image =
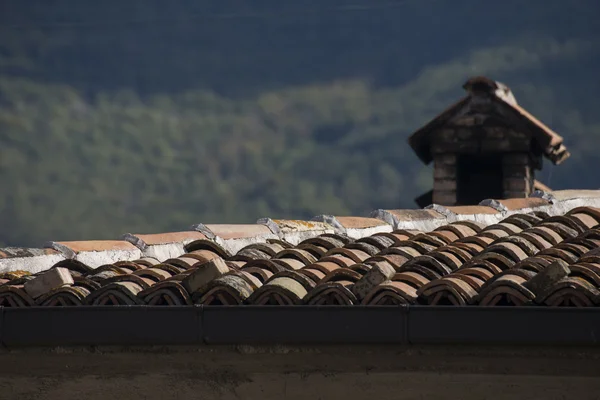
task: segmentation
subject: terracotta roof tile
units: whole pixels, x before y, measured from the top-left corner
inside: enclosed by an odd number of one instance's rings
[[[366,305],[419,304],[444,305],[503,305],[600,306],[600,231],[595,229],[600,219],[600,210],[585,204],[588,198],[574,199],[569,195],[567,200],[554,199],[552,204],[536,198],[522,208],[524,199],[508,202],[504,212],[485,206],[446,208],[444,213],[433,210],[386,211],[385,218],[393,218],[393,224],[370,218],[337,217],[336,222],[270,220],[276,228],[265,225],[210,225],[212,236],[197,231],[152,235],[132,235],[125,241],[60,242],[51,244],[55,249],[12,250],[4,249],[0,260],[12,260],[25,271],[0,274],[0,306],[8,307],[102,305],[187,305],[191,304],[256,305],[304,304],[335,305],[362,304]],[[34,299],[23,290],[24,283],[39,276],[42,270],[29,268],[28,261],[40,257],[55,257],[56,261],[47,267],[64,268],[73,278],[72,282],[50,290]],[[193,288],[184,285],[206,262],[215,262],[222,266],[217,275],[207,275]],[[150,256],[141,249],[173,244],[179,245],[179,250],[165,259]],[[559,281],[543,279],[548,269],[557,262],[572,269]],[[386,231],[356,231],[353,238],[347,234],[349,229],[369,229],[383,227]],[[545,282],[542,291],[534,291],[531,285]],[[234,248],[229,241],[237,241]]]

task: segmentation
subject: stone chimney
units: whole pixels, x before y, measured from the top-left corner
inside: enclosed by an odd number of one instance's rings
[[[507,86],[484,77],[476,77],[468,80],[463,86],[467,95],[409,137],[409,144],[424,163],[434,162],[434,185],[433,190],[418,198],[417,203],[422,207],[433,203],[447,206],[476,204],[485,199],[495,199],[527,197],[540,185],[535,179],[535,170],[541,170],[544,156],[555,164],[559,164],[570,156],[563,144],[563,139],[517,104],[515,97]]]

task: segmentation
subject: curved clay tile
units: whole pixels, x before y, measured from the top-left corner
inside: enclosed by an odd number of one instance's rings
[[[452,223],[452,225],[463,225],[468,227],[477,233],[481,232],[486,226],[487,225],[471,220],[460,220],[462,221],[457,221]]]
[[[500,230],[505,232],[509,235],[517,234],[523,230],[523,229],[516,225],[510,222],[505,222],[503,221],[496,224],[490,225],[480,232],[480,234],[482,234],[489,231],[496,230]]]
[[[278,277],[270,280],[261,287],[252,293],[252,295],[248,298],[248,302],[255,305],[298,305],[303,303],[303,300],[307,293],[306,288],[297,280],[290,277]]]
[[[291,258],[300,261],[305,266],[313,263],[317,261],[317,258],[307,251],[296,248],[290,249],[285,249],[278,253],[273,257],[274,260],[279,259],[284,259]]]
[[[98,273],[96,273],[92,275],[88,275],[87,277],[92,280],[101,284],[102,285],[108,279],[121,275],[126,275],[115,270],[105,270]]]
[[[445,264],[443,260],[436,258],[431,255],[425,255],[416,257],[404,264],[399,271],[410,270],[411,266],[415,265],[419,265],[427,268],[431,270],[436,272],[440,276],[446,275],[452,272],[451,266]]]
[[[0,286],[0,306],[5,307],[26,307],[35,305],[34,299],[31,298],[24,290],[22,285],[11,285],[11,283]]]
[[[392,266],[396,271],[405,263],[413,257],[409,258],[402,255],[392,254],[386,254],[384,255],[378,255],[365,260],[365,263],[372,263],[383,262],[387,263]]]
[[[592,228],[598,225],[598,221],[592,216],[586,213],[577,213],[568,215],[572,218],[577,219],[580,223],[584,225],[588,228]]]
[[[269,244],[276,244],[280,246],[284,249],[287,248],[292,248],[295,246],[285,240],[281,239],[277,239],[269,238],[271,239],[267,239],[266,243]]]
[[[357,263],[349,267],[348,268],[359,273],[361,275],[363,275],[372,269],[374,265],[376,265],[382,263],[388,265],[393,269],[394,267],[389,262],[385,261],[372,261],[368,263]]]
[[[570,240],[569,242],[578,245],[585,247],[587,250],[585,254],[586,254],[593,250],[600,248],[600,240],[590,239],[581,235],[576,238]]]
[[[43,295],[36,299],[36,304],[42,306],[79,306],[85,304],[85,299],[90,293],[89,289],[79,286],[63,286],[55,289]]]
[[[319,261],[315,263],[314,263],[303,268],[300,271],[307,269],[315,269],[320,271],[325,275],[336,269],[341,268],[340,265],[330,261]]]
[[[514,219],[517,219],[523,221],[529,225],[528,227],[531,227],[536,225],[542,221],[543,221],[543,219],[536,215],[531,213],[517,213],[509,216],[506,220],[510,221]]]
[[[260,281],[262,283],[266,282],[269,279],[275,274],[270,270],[256,266],[251,266],[249,267],[245,267],[241,270],[250,274]]]
[[[495,286],[503,284],[508,282],[510,284],[514,283],[523,284],[536,275],[536,273],[528,270],[518,269],[514,268],[509,270],[503,271],[485,282],[485,283],[481,289],[481,292],[486,291],[491,286]]]
[[[537,235],[541,237],[553,245],[555,245],[563,241],[563,237],[559,233],[548,227],[542,225],[538,225],[534,227],[527,230],[527,233],[532,233]]]
[[[516,269],[520,269],[530,271],[536,273],[540,272],[546,267],[553,262],[551,259],[543,257],[537,256],[529,257],[514,265],[513,268]]]
[[[318,283],[319,282],[326,276],[326,273],[325,273],[320,270],[312,268],[309,266],[301,269],[298,272],[305,275],[309,278]]]
[[[417,294],[421,303],[431,305],[466,305],[472,302],[477,295],[477,291],[471,287],[468,283],[460,279],[451,276],[447,276],[433,281],[417,290]]]
[[[99,283],[92,280],[87,277],[81,277],[73,276],[74,283],[73,286],[77,286],[82,287],[86,289],[91,292],[101,287]]]
[[[393,245],[398,241],[388,236],[390,234],[384,234],[377,234],[359,239],[357,242],[370,244],[372,246],[376,247],[380,251]]]
[[[304,300],[304,303],[310,305],[353,305],[358,303],[358,300],[349,288],[353,286],[353,282],[347,281],[337,281],[333,282],[325,282],[318,285],[307,294]]]
[[[452,244],[457,246],[460,242],[461,243],[472,245],[476,245],[480,247],[482,249],[478,251],[480,251],[484,249],[496,239],[492,238],[493,237],[480,236],[480,234],[477,235],[468,237],[461,239],[460,239]]]
[[[555,258],[560,259],[570,264],[576,262],[579,258],[569,251],[564,250],[554,247],[552,248],[546,249],[536,255],[539,256],[550,256]]]
[[[476,229],[470,226],[456,223],[452,223],[435,229],[434,232],[441,231],[448,231],[453,233],[458,237],[455,240],[461,239],[466,237],[475,235],[481,230],[480,228]]]
[[[416,230],[401,229],[397,229],[393,231],[392,230],[392,234],[406,237],[408,239],[407,240],[423,232]]]
[[[418,274],[426,278],[431,281],[431,280],[438,279],[442,277],[442,275],[435,271],[427,267],[417,264],[412,264],[414,265],[404,266],[397,270],[399,272],[413,272]]]
[[[494,243],[494,245],[505,243],[511,243],[517,246],[528,256],[533,256],[538,252],[544,249],[545,247],[541,248],[537,247],[538,246],[526,237],[528,236],[523,236],[524,232],[517,235],[512,235],[505,238],[501,239]]]
[[[498,273],[502,272],[502,269],[493,263],[486,259],[481,259],[477,257],[468,262],[461,267],[457,272],[468,268],[482,268],[487,270],[494,275],[498,274]]]
[[[80,275],[86,275],[94,271],[94,269],[79,261],[72,259],[66,259],[58,262],[51,268],[65,268],[72,272],[71,273],[75,272]]]
[[[543,303],[550,306],[565,306],[588,307],[600,304],[600,292],[597,287],[596,287],[586,280],[576,277],[568,277],[556,283],[553,287],[551,292],[544,298],[540,301]]]
[[[486,283],[486,281],[476,276],[472,275],[464,274],[459,272],[455,272],[445,277],[446,278],[454,278],[462,280],[465,282],[476,291],[479,291],[482,286]],[[471,303],[473,299],[469,299],[469,303]]]
[[[458,274],[467,275],[471,276],[476,277],[484,283],[492,278],[495,275],[487,269],[480,267],[470,267],[468,268],[462,268],[454,272],[453,274]]]
[[[553,248],[558,249],[570,252],[572,255],[578,259],[589,251],[590,249],[585,246],[576,243],[572,241],[569,243],[565,242],[561,243]]]
[[[235,253],[237,254],[228,259],[234,261],[241,261],[246,262],[251,261],[257,259],[268,259],[272,257],[269,254],[255,248],[244,248]]]
[[[320,262],[332,262],[337,264],[341,267],[348,267],[356,263],[355,261],[348,257],[341,254],[335,254],[337,255],[326,256],[322,257],[319,261]]]
[[[224,259],[228,258],[233,255],[223,247],[216,243],[210,240],[204,239],[200,239],[189,243],[183,247],[187,253],[191,253],[202,250],[211,252]]]
[[[245,279],[235,274],[227,274],[215,279],[208,283],[204,290],[193,295],[192,300],[195,304],[212,305],[240,305],[246,303],[249,298],[255,290]]]
[[[183,268],[181,267],[170,264],[164,263],[160,263],[162,264],[157,264],[150,268],[154,269],[158,269],[166,271],[172,276],[180,274],[192,268],[188,267]]]
[[[567,216],[574,218],[576,218],[589,228],[592,228],[596,226],[600,223],[600,209],[591,207],[577,207],[564,214]]]
[[[400,242],[389,248],[383,251],[390,251],[393,249],[403,249],[410,248],[414,250],[414,255],[421,255],[426,254],[437,249],[440,246],[435,246],[428,244],[424,242],[415,241],[411,240]]]
[[[311,255],[317,259],[321,258],[323,256],[327,253],[328,249],[325,247],[307,243],[303,244],[301,244],[296,247],[297,249],[304,250],[311,254]]]
[[[361,250],[356,249],[340,248],[336,248],[329,251],[325,256],[342,255],[350,259],[357,263],[362,262],[369,258],[369,254]]]
[[[440,239],[444,244],[442,246],[446,245],[455,241],[459,239],[460,237],[452,231],[444,229],[445,230],[441,230],[430,232],[426,235],[433,237]]]
[[[516,262],[511,258],[509,258],[503,254],[492,251],[487,251],[482,253],[475,258],[463,265],[466,266],[474,266],[474,264],[483,261],[488,261],[494,265],[501,270],[504,270],[512,267]]]
[[[393,246],[388,248],[381,251],[377,256],[393,255],[397,255],[403,257],[407,260],[409,260],[415,257],[422,255],[419,251],[411,247],[406,246],[398,247]]]
[[[288,269],[288,268],[276,263],[272,260],[254,260],[245,264],[240,270],[246,270],[252,268],[258,268],[269,271],[273,274]]]
[[[143,257],[141,258],[132,262],[140,266],[146,267],[150,267],[154,265],[158,264],[161,262],[159,260],[153,257]]]
[[[340,234],[332,233],[325,233],[318,236],[325,238],[331,238],[340,241],[345,245],[350,243],[354,241],[355,240],[349,237],[350,236]]]
[[[463,260],[462,260],[457,257],[450,251],[446,249],[446,250],[435,251],[430,253],[429,255],[434,258],[441,262],[451,270],[453,271],[459,268],[463,264]]]
[[[499,303],[506,305],[520,305],[531,302],[535,298],[535,294],[523,285],[536,274],[533,272],[524,270],[514,269],[508,271],[504,271],[485,283],[480,290],[479,301],[479,305],[495,305]]]
[[[478,237],[482,237],[480,238],[486,237],[492,239],[492,241],[494,241],[504,237],[506,237],[512,234],[512,233],[507,232],[506,230],[498,229],[490,229],[492,230],[487,230],[478,234]]]
[[[358,281],[362,276],[359,272],[352,270],[348,268],[340,268],[332,271],[328,274],[321,280],[320,284],[327,282],[346,281],[352,282],[354,283]]]
[[[145,265],[136,263],[135,261],[118,261],[113,264],[114,266],[127,269],[131,271],[142,269],[148,267]],[[159,262],[155,263],[158,264],[158,263]]]
[[[175,275],[168,271],[154,267],[152,268],[148,268],[136,271],[131,274],[136,275],[140,277],[149,279],[155,282],[163,281]]]
[[[445,245],[449,243],[448,239],[442,236],[441,237],[435,236],[429,233],[423,233],[416,235],[410,239],[410,242],[424,245],[429,246],[429,252],[437,248]]]
[[[529,256],[521,247],[516,244],[512,242],[504,241],[499,241],[489,246],[480,257],[484,255],[483,254],[494,253],[502,255],[508,258],[513,261],[513,264],[521,261],[525,259]]]
[[[131,282],[116,282],[104,286],[89,294],[86,299],[86,304],[91,305],[141,305],[145,303],[136,295],[142,291],[141,285]]]
[[[365,253],[369,256],[373,256],[380,252],[382,250],[377,247],[373,245],[369,244],[365,242],[357,242],[359,241],[344,246],[346,249],[359,250]]]
[[[582,262],[578,262],[577,264],[570,265],[569,268],[571,272],[568,277],[579,277],[585,279],[589,282],[595,286],[600,288],[600,264]]]
[[[457,241],[448,246],[445,247],[448,248],[455,248],[459,249],[463,251],[469,255],[468,258],[469,259],[477,255],[483,251],[486,248],[476,243],[464,243]]]
[[[580,232],[577,230],[570,227],[566,224],[562,222],[554,221],[550,221],[547,219],[540,223],[539,227],[545,227],[549,228],[553,231],[560,235],[562,240],[566,240],[567,239],[576,237]],[[567,221],[571,221],[569,218]],[[550,218],[555,218],[554,216]]]
[[[295,280],[305,288],[308,293],[311,290],[316,286],[316,282],[315,282],[307,276],[297,271],[288,270],[290,271],[283,271],[276,274],[263,284],[268,284],[272,281],[278,278],[282,278],[283,277],[293,279]]]
[[[553,223],[557,223],[569,228],[576,232],[576,233],[572,235],[573,237],[584,232],[589,229],[583,222],[578,219],[563,215],[559,215],[548,218],[543,221],[543,224],[546,225]]]
[[[578,262],[579,263],[583,262],[590,263],[595,263],[600,264],[600,254],[599,254],[595,251],[591,251],[582,256]]]
[[[283,258],[281,259],[272,259],[273,262],[279,265],[284,268],[284,271],[289,270],[299,270],[307,265],[303,262],[295,258]]]
[[[152,305],[191,305],[192,301],[191,297],[180,282],[174,281],[163,281],[155,284],[145,289],[138,294],[138,296],[145,304]]]
[[[369,305],[396,305],[413,304],[417,298],[416,289],[402,281],[386,281],[374,287],[365,297],[362,302],[362,304]]]
[[[205,263],[205,258],[198,255],[190,253],[187,253],[179,257],[168,259],[163,263],[155,264],[156,265],[165,264],[169,264],[181,268],[185,270],[193,268],[199,263]],[[155,267],[153,266],[147,268]]]
[[[517,237],[522,238],[526,240],[530,243],[536,248],[538,252],[547,248],[552,247],[552,244],[540,235],[535,233],[528,230],[520,233],[516,236],[511,237]]]
[[[240,250],[241,251],[245,249],[255,249],[260,251],[266,254],[270,257],[276,256],[275,255],[286,248],[277,243],[253,243],[245,247]]]
[[[511,215],[500,222],[505,224],[508,223],[517,227],[522,231],[526,229],[531,228],[534,224],[529,221],[526,219],[522,218],[518,215]]]
[[[480,306],[521,306],[531,303],[535,297],[533,293],[518,283],[510,283],[508,280],[501,285],[499,285],[494,287],[490,286],[489,290],[483,291],[478,297],[478,302]]]
[[[196,250],[186,253],[179,257],[173,260],[191,258],[196,260],[198,264],[199,263],[205,263],[218,258],[222,258],[221,255],[211,250],[206,250],[202,249],[200,250]]]
[[[471,259],[473,257],[471,253],[463,248],[462,246],[455,246],[454,243],[446,246],[442,247],[437,250],[438,253],[444,253],[442,252],[448,253],[454,256],[459,262],[459,266]],[[465,244],[460,244],[463,245]]]
[[[132,282],[137,284],[143,289],[149,288],[151,286],[156,282],[151,279],[145,278],[131,274],[127,274],[123,275],[118,275],[107,279],[102,282],[102,286],[110,284],[116,282]]]
[[[430,279],[416,272],[410,271],[406,271],[404,272],[398,272],[392,277],[391,281],[396,282],[402,282],[414,288],[415,290],[426,284],[430,282]],[[416,291],[415,296],[416,298]]]
[[[306,239],[299,243],[298,246],[299,247],[306,244],[322,247],[328,250],[339,247],[343,247],[347,243],[341,240],[327,236],[321,235],[316,237]]]

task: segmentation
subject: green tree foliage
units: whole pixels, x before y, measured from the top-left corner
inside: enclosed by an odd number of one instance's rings
[[[554,187],[596,187],[596,178],[579,173],[594,163],[600,130],[597,95],[600,84],[595,73],[600,48],[594,36],[583,34],[589,15],[582,13],[577,25],[541,23],[508,38],[493,38],[500,28],[483,37],[465,35],[466,27],[449,29],[447,38],[463,36],[442,48],[413,43],[430,34],[416,29],[405,49],[391,41],[410,31],[394,22],[386,10],[340,14],[332,11],[339,1],[319,11],[318,1],[280,7],[266,1],[248,9],[239,4],[235,28],[223,24],[223,17],[199,18],[207,13],[188,2],[144,2],[144,7],[125,6],[118,14],[114,8],[119,2],[93,3],[67,2],[74,7],[49,7],[47,2],[33,2],[36,8],[9,1],[10,17],[0,17],[0,58],[0,173],[3,185],[0,200],[0,243],[15,245],[38,245],[47,240],[115,238],[126,232],[142,233],[185,229],[194,223],[254,222],[259,217],[309,218],[317,214],[364,215],[376,208],[412,208],[414,198],[431,187],[431,169],[420,164],[406,143],[406,137],[462,95],[460,85],[471,75],[484,74],[509,84],[520,103],[565,136],[574,157],[562,166],[545,170],[542,180]],[[478,26],[493,20],[483,9],[472,9],[457,1],[457,7],[441,6]],[[515,18],[523,20],[534,15],[558,16],[562,12],[549,2],[548,8],[528,7]],[[403,9],[402,22],[432,16],[418,1]],[[222,16],[235,1],[209,11]],[[84,14],[92,16],[78,25],[66,22]],[[504,8],[495,10],[497,19],[508,19]],[[587,5],[589,13],[596,9],[593,2]],[[305,8],[315,11],[300,18]],[[561,34],[548,35],[550,27]],[[448,28],[447,20],[437,21]]]

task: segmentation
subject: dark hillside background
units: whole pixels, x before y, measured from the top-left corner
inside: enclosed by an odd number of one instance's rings
[[[462,95],[461,85],[470,75],[483,74],[508,84],[521,104],[565,137],[573,156],[559,167],[546,166],[539,179],[554,188],[599,188],[597,170],[600,165],[600,2],[594,0],[477,1],[473,0],[299,0],[291,1],[269,0],[172,0],[0,0],[0,244],[40,246],[46,240],[115,238],[126,232],[142,233],[184,229],[194,223],[254,222],[259,217],[309,218],[320,213],[364,215],[374,208],[413,208],[413,198],[431,187],[431,170],[421,165],[406,144],[406,137]]]

